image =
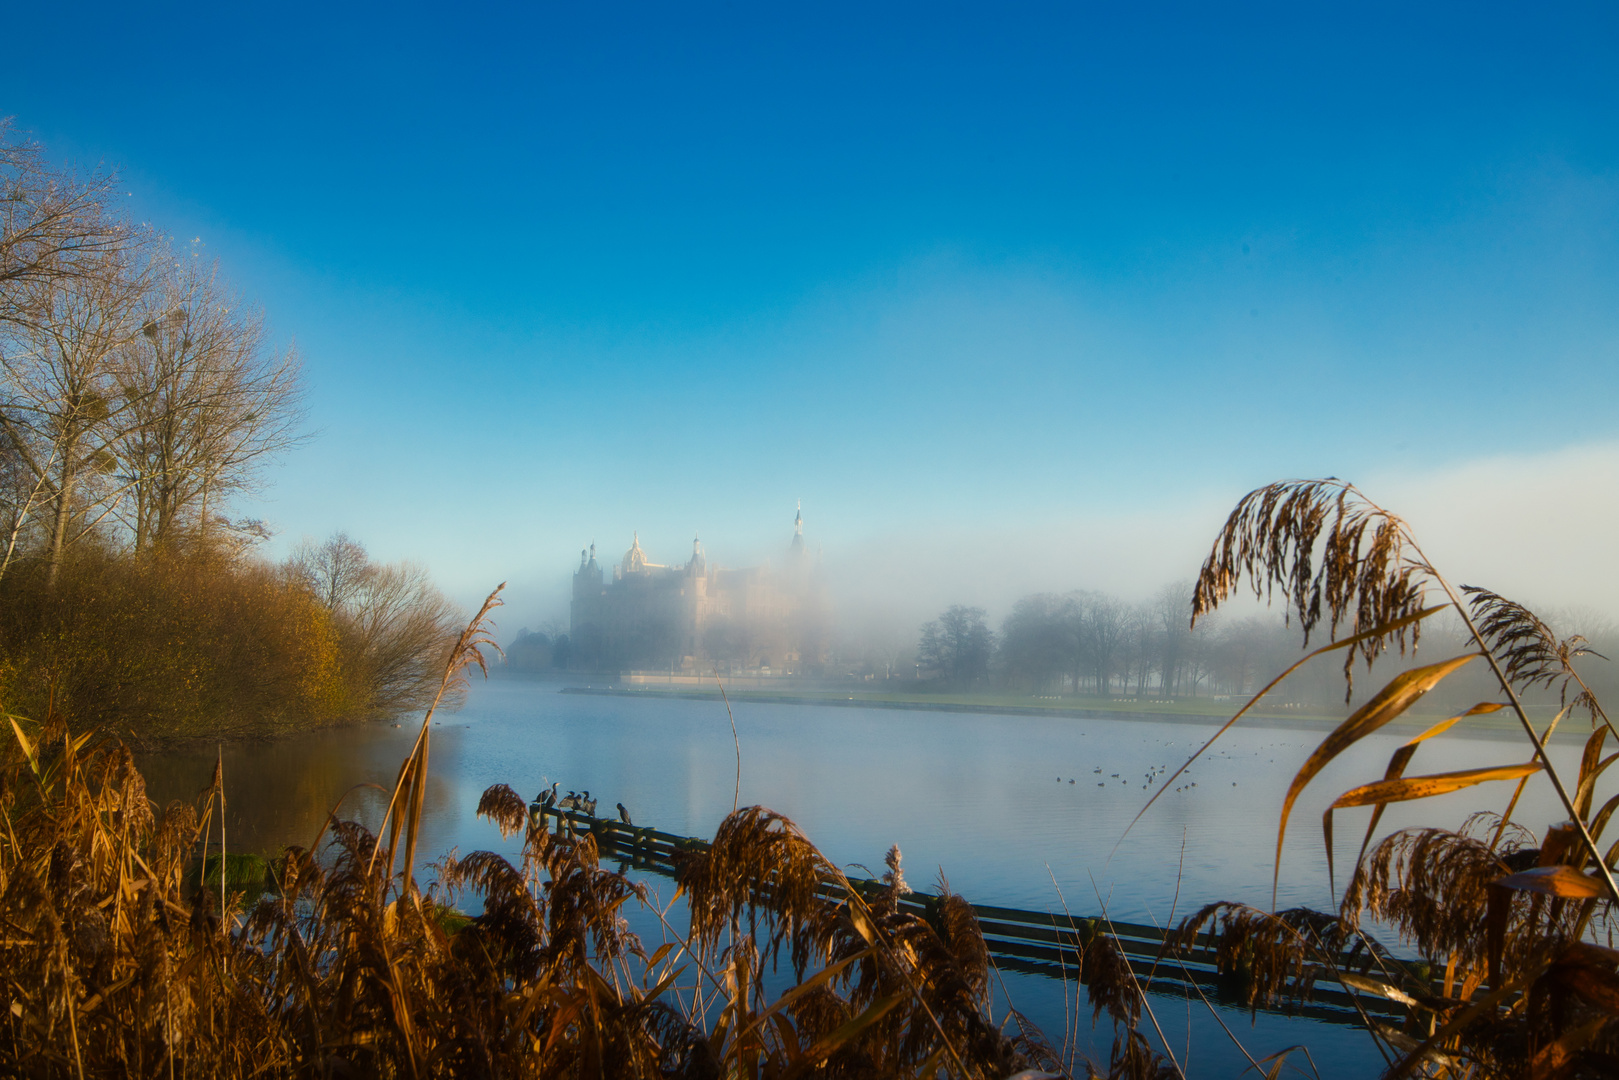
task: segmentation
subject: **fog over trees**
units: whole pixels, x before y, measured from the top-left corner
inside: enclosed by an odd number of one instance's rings
[[[953,605],[937,619],[924,626],[918,648],[919,664],[941,678],[946,685],[965,688],[988,682],[994,637],[985,623],[983,609]]]
[[[998,630],[991,630],[983,609],[954,605],[921,628],[915,647],[915,674],[940,689],[993,691],[1040,697],[1125,698],[1143,700],[1251,696],[1301,656],[1302,635],[1277,613],[1265,610],[1246,616],[1219,615],[1190,625],[1192,583],[1187,581],[1164,585],[1147,600],[1134,603],[1094,590],[1029,594],[1016,601]],[[1552,611],[1547,622],[1561,635],[1584,634],[1601,655],[1585,658],[1581,665],[1593,687],[1619,687],[1619,672],[1605,658],[1619,649],[1619,629],[1612,620],[1592,611]],[[1347,695],[1341,659],[1326,657],[1294,673],[1271,697],[1272,704],[1323,707],[1342,705]],[[1485,668],[1462,673],[1436,691],[1430,705],[1463,708],[1493,697]],[[1419,651],[1424,663],[1470,651],[1462,626],[1437,620],[1423,632]],[[1416,655],[1388,654],[1377,663],[1391,672],[1417,663]],[[852,650],[843,657],[843,668],[857,677],[874,669]],[[1382,683],[1374,679],[1357,682],[1359,693]],[[900,665],[905,677],[913,677],[910,665]]]
[[[954,607],[923,629],[917,653],[923,671],[954,687],[967,684],[930,644],[944,627],[968,614],[977,616],[972,636],[982,660],[974,681],[1019,693],[1037,695],[1185,697],[1222,690],[1238,692],[1261,657],[1277,653],[1279,644],[1263,620],[1234,625],[1217,633],[1203,625],[1194,631],[1188,627],[1191,590],[1190,582],[1163,587],[1149,602],[1132,604],[1105,593],[1090,590],[1026,595],[1015,603],[996,634],[983,623],[983,610]]]

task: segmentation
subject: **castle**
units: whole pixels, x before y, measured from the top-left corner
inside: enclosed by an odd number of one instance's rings
[[[742,569],[710,568],[698,538],[684,566],[650,563],[636,536],[608,582],[593,545],[581,552],[581,562],[574,575],[570,617],[571,667],[594,671],[652,669],[703,673],[779,675],[815,673],[825,664],[828,652],[829,617],[818,561],[805,547],[801,507],[781,570],[765,566]]]

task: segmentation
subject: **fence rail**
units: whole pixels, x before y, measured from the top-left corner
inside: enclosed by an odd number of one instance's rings
[[[1241,976],[1218,972],[1209,935],[1199,934],[1189,949],[1165,950],[1165,931],[1159,927],[1121,922],[1097,917],[1033,911],[973,903],[990,957],[1003,969],[1078,981],[1082,948],[1101,933],[1113,938],[1146,989],[1154,993],[1202,995],[1217,1004],[1246,1008],[1245,984]],[[544,813],[558,831],[585,832],[594,837],[603,860],[619,862],[622,870],[642,870],[674,879],[678,854],[707,849],[708,841],[550,807]],[[1404,1013],[1390,1001],[1367,995],[1352,996],[1324,979],[1303,999],[1273,1008],[1260,1005],[1260,1011],[1279,1012],[1333,1023],[1360,1024],[1362,1011],[1380,1020],[1401,1019]],[[926,916],[939,898],[914,892],[901,901],[901,907]],[[1337,957],[1341,971],[1364,971],[1367,955]],[[851,878],[851,884],[864,894],[885,888],[880,882]]]

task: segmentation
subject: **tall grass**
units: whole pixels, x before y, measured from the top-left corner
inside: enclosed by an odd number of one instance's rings
[[[684,853],[677,872],[690,920],[652,947],[629,930],[625,907],[650,902],[641,886],[601,866],[593,837],[554,833],[504,784],[486,790],[477,812],[524,845],[515,861],[487,851],[443,858],[437,881],[423,889],[415,876],[434,707],[483,656],[499,589],[457,639],[377,832],[335,814],[308,848],[291,848],[273,867],[271,891],[251,903],[220,871],[192,873],[223,790],[218,778],[195,804],[153,808],[126,747],[76,732],[52,709],[38,725],[11,715],[0,763],[0,1073],[29,1076],[800,1077],[1067,1075],[1072,1064],[1016,1012],[991,1013],[989,956],[972,907],[945,889],[926,917],[899,904],[905,885],[896,850],[881,889],[859,890],[788,820],[760,806],[735,809],[707,847]],[[1239,503],[1202,573],[1194,618],[1224,603],[1241,581],[1281,596],[1305,630],[1331,639],[1299,664],[1337,651],[1368,666],[1389,651],[1415,650],[1424,621],[1449,608],[1471,635],[1464,653],[1403,670],[1323,740],[1298,773],[1278,814],[1277,861],[1290,817],[1325,766],[1396,720],[1453,673],[1476,663],[1491,670],[1499,693],[1409,738],[1369,781],[1327,800],[1322,828],[1330,857],[1335,814],[1369,807],[1365,836],[1336,911],[1273,911],[1211,903],[1182,922],[1166,951],[1209,949],[1222,970],[1242,973],[1252,1004],[1305,997],[1322,981],[1405,1007],[1402,1025],[1365,1020],[1391,1076],[1592,1077],[1619,1075],[1619,953],[1611,939],[1617,845],[1600,846],[1619,804],[1598,794],[1618,753],[1605,753],[1609,718],[1575,667],[1587,644],[1559,637],[1529,610],[1485,590],[1453,587],[1425,558],[1404,522],[1339,481],[1274,484]],[[1116,1035],[1109,1062],[1080,1068],[1115,1077],[1177,1077],[1182,1066],[1157,1054],[1140,1026],[1153,1018],[1139,981],[1112,937],[1086,935],[1080,970],[1095,1018],[1108,1013]],[[1413,775],[1410,766],[1475,717],[1506,710],[1524,726],[1527,761]],[[1387,804],[1473,788],[1500,791],[1499,810],[1379,837],[1376,827]],[[1544,749],[1551,727],[1578,714],[1592,725],[1576,775],[1560,776]],[[1526,782],[1549,781],[1569,816],[1537,833],[1512,818]],[[1530,725],[1519,691],[1552,685],[1565,705],[1545,730]],[[1398,962],[1365,932],[1368,918],[1392,927],[1421,961]],[[786,966],[792,983],[772,999],[765,975]],[[453,908],[469,892],[483,907],[469,920]],[[1344,953],[1370,958],[1372,970],[1342,971]],[[1288,1051],[1255,1062],[1279,1076]],[[215,863],[230,866],[220,837]]]
[[[1340,480],[1273,483],[1246,496],[1231,514],[1196,583],[1193,621],[1215,610],[1244,583],[1260,598],[1279,596],[1306,639],[1324,633],[1330,640],[1278,676],[1193,756],[1195,761],[1270,690],[1315,658],[1341,650],[1346,685],[1360,659],[1367,669],[1388,652],[1416,651],[1426,619],[1449,613],[1466,631],[1461,653],[1403,670],[1323,739],[1294,777],[1278,814],[1276,857],[1279,871],[1289,817],[1325,766],[1394,721],[1455,673],[1471,666],[1488,669],[1494,694],[1415,735],[1396,749],[1377,776],[1329,800],[1321,820],[1330,876],[1336,813],[1370,807],[1359,855],[1336,911],[1260,911],[1234,904],[1210,904],[1183,922],[1178,941],[1184,949],[1205,929],[1221,969],[1245,972],[1253,1002],[1305,994],[1318,979],[1335,980],[1353,995],[1374,995],[1406,1006],[1406,1022],[1398,1028],[1366,1021],[1393,1077],[1610,1077],[1619,1074],[1619,950],[1613,948],[1613,905],[1619,898],[1613,875],[1619,844],[1602,847],[1619,795],[1601,802],[1596,792],[1619,753],[1602,753],[1613,726],[1574,662],[1591,652],[1583,637],[1560,638],[1529,609],[1482,588],[1453,585],[1424,555],[1407,523]],[[1522,727],[1527,760],[1408,776],[1413,759],[1443,753],[1440,737],[1482,715],[1509,711]],[[1385,807],[1478,787],[1481,796],[1498,789],[1497,811],[1478,811],[1461,823],[1402,829],[1373,843]],[[1546,752],[1545,742],[1559,722],[1582,715],[1591,728],[1576,776],[1563,777]],[[1549,784],[1568,817],[1537,832],[1512,818],[1527,783],[1537,779]],[[1398,964],[1362,931],[1368,917],[1390,925],[1424,963]],[[1521,700],[1524,690],[1554,687],[1563,707],[1542,730],[1532,724]],[[1369,951],[1382,971],[1377,978],[1340,972],[1332,960],[1348,947]]]
[[[153,808],[126,747],[73,732],[55,713],[37,725],[11,716],[0,766],[0,1003],[0,1074],[48,1077],[134,1076],[677,1077],[919,1076],[1004,1078],[1029,1069],[1062,1076],[1058,1053],[1015,1013],[991,1019],[989,957],[970,904],[946,893],[931,920],[900,908],[904,882],[895,851],[886,888],[865,896],[788,820],[760,807],[739,808],[722,823],[710,847],[687,854],[678,871],[691,921],[652,949],[628,929],[624,906],[649,902],[643,887],[601,866],[592,837],[555,834],[504,784],[485,792],[478,813],[524,843],[516,862],[486,851],[444,858],[437,883],[423,890],[413,873],[431,739],[430,709],[377,833],[335,815],[309,848],[292,848],[273,866],[273,890],[250,904],[218,874],[188,875],[222,790],[217,780],[195,803]],[[1099,943],[1090,959],[1096,1004],[1129,1025],[1140,997],[1121,958]],[[457,642],[440,684],[441,694],[482,657],[494,594]],[[1142,1075],[1152,1056],[1141,1045],[1120,1057],[1116,1074]],[[482,913],[468,921],[447,905],[469,890],[482,899]],[[765,993],[766,974],[786,963],[794,983],[772,999]]]

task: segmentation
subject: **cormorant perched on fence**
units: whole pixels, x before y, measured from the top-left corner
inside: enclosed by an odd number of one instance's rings
[[[616,805],[620,820],[624,824],[634,826],[631,818],[623,803],[619,801]]]
[[[558,809],[565,810],[574,810],[578,808],[579,794],[571,790],[570,792],[557,803]]]
[[[554,807],[557,797],[557,784],[553,783],[550,789],[543,789],[529,805],[529,816],[531,825],[534,829],[539,830],[544,828],[545,815]]]
[[[597,800],[591,798],[588,788],[576,803],[577,808],[581,810],[588,816],[594,818],[596,815]]]

